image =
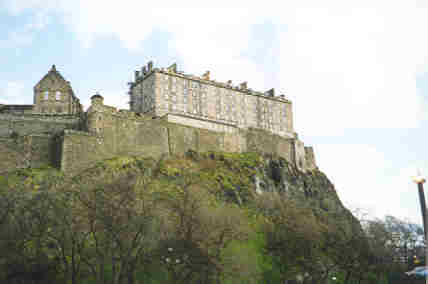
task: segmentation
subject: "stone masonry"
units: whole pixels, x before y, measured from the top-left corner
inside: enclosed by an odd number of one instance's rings
[[[257,152],[283,157],[303,171],[317,169],[313,148],[304,146],[293,129],[292,103],[283,96],[276,96],[273,89],[263,93],[248,89],[246,81],[238,87],[232,86],[231,82],[222,83],[211,80],[209,71],[199,77],[178,72],[175,64],[165,69],[154,68],[151,61],[141,71],[135,71],[135,81],[130,83],[130,110],[119,110],[111,106],[104,105],[103,98],[99,93],[91,97],[91,106],[84,112],[68,81],[61,76],[54,66],[50,70],[34,88],[34,105],[0,105],[0,174],[16,168],[45,166],[49,165],[57,167],[69,174],[74,174],[84,170],[98,161],[122,155],[133,156],[143,155],[158,158],[168,155],[180,155],[189,150],[200,151]]]
[[[234,126],[241,129],[255,128],[262,129],[281,136],[291,138],[296,137],[293,127],[292,103],[283,96],[275,96],[275,90],[272,89],[264,93],[252,90],[247,87],[247,82],[242,83],[238,86],[233,86],[230,81],[224,84],[210,79],[210,72],[208,71],[200,77],[177,72],[176,63],[165,69],[153,68],[153,64],[150,62],[140,70],[135,72],[135,81],[130,83],[130,106],[132,111],[160,117],[167,115],[169,121],[182,123],[186,125],[204,128],[215,131],[222,131],[230,126]],[[210,122],[201,124],[199,121]]]

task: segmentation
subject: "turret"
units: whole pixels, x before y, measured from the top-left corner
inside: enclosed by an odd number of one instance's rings
[[[98,92],[90,98],[91,100],[91,104],[94,105],[103,105],[103,101],[104,99]]]

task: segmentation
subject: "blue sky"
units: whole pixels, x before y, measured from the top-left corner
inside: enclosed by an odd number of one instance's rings
[[[428,39],[425,35],[428,24],[428,6],[422,1],[332,1],[266,1],[254,4],[241,0],[206,3],[202,1],[165,1],[157,4],[152,1],[50,0],[1,0],[0,5],[0,103],[32,104],[32,88],[53,64],[71,84],[76,94],[87,108],[91,96],[98,90],[105,98],[106,103],[122,108],[127,108],[127,82],[132,79],[134,71],[152,59],[156,66],[165,67],[177,61],[179,69],[188,73],[201,74],[208,69],[217,81],[233,80],[235,85],[247,80],[250,88],[263,91],[274,87],[294,102],[295,129],[306,145],[314,146],[319,167],[331,178],[342,201],[351,209],[361,208],[378,217],[390,214],[420,223],[420,211],[416,189],[410,178],[418,168],[428,175],[427,147],[428,53]]]

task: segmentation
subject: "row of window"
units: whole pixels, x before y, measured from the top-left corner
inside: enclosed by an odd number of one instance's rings
[[[62,113],[63,111],[62,107],[57,107],[54,109],[56,112],[57,113]],[[41,109],[41,113],[47,113],[50,111],[46,111],[49,109],[42,107]]]
[[[43,95],[42,94],[42,99],[47,100],[48,100],[49,96],[49,91],[45,91]],[[60,91],[56,91],[55,94],[55,99],[57,100],[61,100],[61,93]]]

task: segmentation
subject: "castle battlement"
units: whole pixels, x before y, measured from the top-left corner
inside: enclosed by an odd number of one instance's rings
[[[159,73],[177,77],[205,84],[208,84],[216,87],[223,88],[240,92],[249,95],[257,96],[265,98],[271,100],[277,100],[292,103],[291,101],[286,98],[284,94],[281,94],[278,96],[275,95],[275,89],[273,88],[269,90],[264,92],[256,91],[252,89],[247,87],[247,82],[243,82],[238,85],[233,85],[231,80],[225,83],[210,79],[211,71],[206,71],[202,76],[198,76],[191,74],[187,74],[181,71],[177,71],[177,67],[176,62],[167,68],[153,68],[153,64],[151,60],[147,65],[141,68],[141,71],[135,71],[134,76],[134,81],[128,83],[131,89],[140,83],[145,79],[155,73]],[[148,66],[152,66],[149,70]]]

